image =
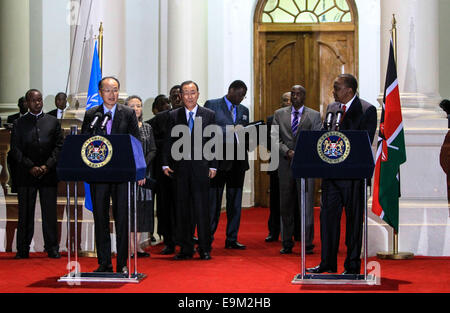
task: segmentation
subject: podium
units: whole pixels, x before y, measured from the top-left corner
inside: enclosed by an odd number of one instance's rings
[[[301,197],[305,200],[307,178],[344,179],[359,179],[364,180],[364,225],[363,229],[364,257],[364,275],[348,274],[337,275],[333,274],[305,274],[305,267],[305,229],[305,219],[306,213],[305,201],[301,200],[301,273],[296,275],[293,280],[292,284],[347,284],[370,285],[376,284],[376,277],[367,273],[368,233],[367,214],[367,183],[372,177],[375,166],[369,138],[367,131],[300,131],[291,168],[295,179],[301,179]]]
[[[73,284],[83,282],[107,282],[130,283],[138,283],[147,276],[137,272],[137,247],[136,236],[134,236],[134,272],[131,271],[131,260],[130,235],[132,228],[131,207],[134,206],[133,228],[135,234],[137,229],[136,202],[137,181],[145,178],[146,165],[141,142],[131,135],[107,135],[103,136],[93,135],[68,135],[66,139],[59,157],[57,168],[58,179],[66,182],[67,194],[67,223],[68,233],[70,233],[70,207],[71,203],[70,188],[70,183],[74,181],[75,231],[75,246],[74,257],[72,261],[70,248],[68,252],[68,274],[61,277],[58,281]],[[128,257],[128,274],[118,273],[81,273],[79,269],[77,243],[77,209],[78,205],[77,184],[81,181],[90,183],[99,182],[128,182],[128,236],[129,240]],[[69,236],[69,246],[71,245]]]

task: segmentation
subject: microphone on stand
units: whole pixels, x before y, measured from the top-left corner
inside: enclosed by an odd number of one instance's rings
[[[344,113],[342,110],[338,110],[336,113],[336,131],[339,131],[341,120]]]
[[[332,122],[334,114],[333,112],[328,112],[326,116],[325,122],[324,126],[327,131],[331,130]]]
[[[104,130],[108,122],[108,121],[112,119],[112,115],[111,112],[107,112],[104,116],[100,127],[101,130]]]
[[[92,121],[89,126],[89,129],[92,130],[96,127],[99,121],[103,114],[101,112],[97,112],[94,116],[93,120]]]

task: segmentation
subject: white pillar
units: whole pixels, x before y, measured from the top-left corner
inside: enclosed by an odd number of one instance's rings
[[[208,5],[207,0],[169,0],[167,10],[167,19],[168,23],[167,30],[167,88],[170,89],[173,85],[180,84],[184,81],[189,80],[193,80],[199,85],[200,93],[200,97],[199,101],[202,105],[207,99],[208,87],[208,70],[207,63],[208,52],[207,15]]]
[[[18,111],[17,104],[17,100],[29,89],[30,77],[30,45],[29,38],[30,18],[29,0],[2,0],[0,3],[0,36],[1,40],[0,51],[0,114],[4,114],[3,118],[13,111]]]
[[[381,90],[384,91],[384,81],[389,51],[390,31],[392,24],[392,17],[394,13],[397,21],[397,29],[398,39],[397,44],[398,66],[398,75],[403,108],[421,108],[435,110],[441,99],[439,92],[439,21],[438,0],[423,1],[417,0],[381,0]]]
[[[381,94],[384,91],[392,15],[395,14],[398,29],[397,64],[407,157],[407,162],[400,167],[401,191],[399,218],[399,251],[412,252],[417,255],[436,256],[450,255],[450,220],[448,216],[447,189],[446,177],[439,164],[439,154],[447,129],[446,115],[438,106],[440,100],[439,89],[439,79],[438,0],[423,1],[415,0],[381,0]],[[391,250],[390,235],[383,241],[379,238],[371,243],[384,242],[388,245],[381,250]],[[375,238],[380,229],[373,227],[369,238]],[[384,223],[372,216],[382,227]],[[386,227],[387,232],[392,233],[392,228]]]

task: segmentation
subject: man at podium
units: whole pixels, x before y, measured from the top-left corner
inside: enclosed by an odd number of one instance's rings
[[[324,179],[322,183],[322,202],[320,218],[321,238],[322,245],[321,256],[321,262],[317,267],[306,269],[311,273],[337,272],[337,258],[340,234],[340,221],[343,207],[345,207],[346,219],[346,237],[347,255],[344,265],[345,270],[342,274],[360,274],[361,261],[360,257],[362,245],[362,229],[364,213],[364,185],[363,180],[348,180]],[[326,117],[331,111],[334,117],[332,123],[334,130],[367,130],[371,144],[373,141],[377,124],[377,113],[375,107],[357,96],[358,83],[355,77],[349,74],[342,74],[337,77],[333,86],[333,94],[336,101],[328,106]],[[339,122],[340,128],[336,129],[336,116],[342,116]]]
[[[127,202],[128,186],[127,182],[115,183],[90,183],[90,190],[92,199],[95,228],[95,236],[97,251],[98,262],[99,266],[94,272],[113,272],[111,257],[111,243],[109,227],[110,221],[109,213],[110,203],[110,198],[112,198],[112,209],[115,221],[116,233],[117,261],[117,272],[124,273],[128,273],[127,263],[128,247],[128,227]],[[105,77],[99,83],[99,93],[103,100],[103,105],[96,106],[87,111],[84,118],[82,128],[82,134],[97,134],[101,135],[118,134],[129,134],[140,140],[140,136],[137,118],[134,110],[124,105],[118,103],[120,83],[115,77]],[[96,118],[102,123],[107,123],[104,131],[92,126]],[[107,122],[105,116],[111,116]],[[142,185],[144,181],[140,181],[138,185]],[[103,118],[98,119],[99,115]]]

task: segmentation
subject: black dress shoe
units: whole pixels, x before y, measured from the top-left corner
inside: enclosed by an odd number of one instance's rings
[[[14,258],[15,259],[28,259],[29,257],[29,253],[27,252],[17,252],[17,253]]]
[[[200,259],[205,260],[210,260],[211,258],[210,253],[208,252],[199,252],[200,256]]]
[[[121,273],[123,274],[128,275],[129,271],[127,266],[124,266],[119,270],[116,272]]]
[[[228,249],[235,249],[242,250],[246,249],[246,246],[236,241],[230,241],[226,240],[225,244],[225,248]]]
[[[140,257],[150,257],[150,254],[146,252],[137,252],[137,256]]]
[[[284,247],[280,250],[280,254],[292,254],[292,248],[290,247]]]
[[[194,236],[193,235],[193,240],[194,244],[198,244],[198,238]]]
[[[265,242],[274,242],[278,240],[278,237],[273,236],[270,234],[265,238]]]
[[[96,272],[113,272],[113,268],[112,265],[99,265],[99,267],[95,270],[93,271]]]
[[[61,256],[59,252],[55,250],[52,250],[47,252],[48,253],[48,257],[50,258],[59,259]]]
[[[193,257],[193,255],[191,255],[183,253],[182,254],[181,252],[176,255],[175,254],[174,260],[185,260],[192,259]]]
[[[161,252],[162,255],[165,255],[174,254],[175,250],[175,248],[174,247],[166,246],[165,246]]]
[[[324,267],[323,267],[320,265],[317,266],[312,268],[308,268],[306,271],[306,272],[311,273],[317,273],[315,274],[327,272],[330,273],[336,273],[337,271],[337,270]]]

